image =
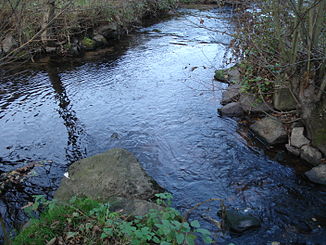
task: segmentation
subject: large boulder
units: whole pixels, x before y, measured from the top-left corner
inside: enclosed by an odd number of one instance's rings
[[[279,120],[268,117],[266,117],[254,123],[254,124],[250,126],[250,129],[269,144],[272,145],[286,143],[287,141],[287,133],[283,127],[282,122],[279,121]]]
[[[309,171],[308,170],[305,174],[309,179],[310,180],[315,183],[326,185],[326,164],[322,164],[318,166],[313,168]]]
[[[75,196],[80,197],[88,197],[93,199],[106,201],[113,197],[119,197],[131,199],[136,199],[147,200],[152,198],[157,193],[163,191],[154,180],[145,173],[140,164],[133,154],[123,149],[112,149],[107,152],[83,159],[74,163],[68,169],[69,177],[63,179],[59,188],[56,192],[54,198],[60,200],[68,200]]]
[[[225,105],[232,102],[236,101],[240,96],[240,88],[241,86],[237,84],[232,84],[234,85],[230,85],[222,94],[221,104],[224,105]]]
[[[240,104],[236,102],[232,102],[224,106],[218,110],[222,116],[236,117],[240,117],[244,115],[244,112]]]

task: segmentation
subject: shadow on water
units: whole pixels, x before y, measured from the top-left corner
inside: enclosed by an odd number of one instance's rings
[[[81,123],[78,119],[75,111],[73,110],[71,102],[68,96],[65,88],[62,82],[58,71],[55,64],[49,64],[48,69],[48,76],[54,91],[54,96],[58,103],[58,112],[60,116],[63,120],[63,125],[64,124],[67,130],[68,138],[66,150],[66,159],[69,164],[80,159],[86,156],[86,149],[82,149],[82,142],[80,142],[80,139],[85,133]]]

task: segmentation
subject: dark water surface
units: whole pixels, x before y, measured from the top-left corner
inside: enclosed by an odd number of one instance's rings
[[[308,182],[288,166],[271,160],[259,150],[248,146],[246,142],[237,132],[237,123],[231,119],[219,117],[216,112],[224,85],[212,80],[214,69],[222,67],[226,48],[222,43],[229,43],[229,37],[195,26],[193,22],[200,26],[200,18],[187,14],[146,28],[124,40],[112,51],[103,54],[94,61],[72,62],[52,61],[36,71],[31,69],[30,74],[3,81],[0,86],[0,161],[0,172],[6,172],[36,161],[36,165],[28,178],[22,183],[14,185],[1,196],[0,207],[1,214],[8,224],[17,224],[25,218],[20,208],[33,199],[31,195],[40,194],[51,196],[70,163],[81,158],[103,152],[113,147],[123,147],[134,153],[140,160],[148,173],[162,186],[173,193],[175,206],[182,211],[209,198],[223,198],[228,207],[245,209],[262,219],[262,228],[237,236],[227,233],[219,235],[219,244],[268,244],[273,241],[297,244],[326,244],[326,193],[319,187]],[[222,31],[232,29],[227,21],[210,17],[227,16],[218,10],[202,11],[191,10],[192,14],[201,14],[205,25]],[[218,201],[203,205],[192,218],[199,214],[206,214],[217,220]],[[206,226],[215,231],[214,226]]]

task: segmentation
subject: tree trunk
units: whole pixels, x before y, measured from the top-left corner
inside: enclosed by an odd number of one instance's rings
[[[47,28],[46,27],[48,24],[53,18],[55,14],[55,0],[44,0],[45,12],[43,18],[42,24],[41,25],[41,29],[46,28],[43,33],[41,35],[41,39],[43,43],[44,44],[46,45],[47,44],[49,39],[50,39],[51,33],[51,28]]]

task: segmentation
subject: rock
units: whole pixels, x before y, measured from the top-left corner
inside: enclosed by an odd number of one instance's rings
[[[3,41],[2,42],[2,49],[4,53],[8,53],[11,49],[17,46],[17,42],[16,41],[13,37],[12,35],[7,35]]]
[[[326,106],[326,95],[324,94],[322,101],[318,102],[315,107],[311,112],[311,115],[305,121],[305,123],[308,135],[312,142],[312,145],[316,147],[325,155],[326,155]]]
[[[130,199],[118,197],[119,198],[114,198],[110,200],[109,199],[110,205],[110,210],[114,212],[117,211],[122,210],[124,213],[135,216],[143,216],[148,213],[151,209],[161,210],[164,208],[154,203],[143,200],[137,199]]]
[[[234,66],[228,69],[224,69],[216,70],[215,72],[214,79],[223,82],[228,83],[232,83],[239,84],[240,80],[240,73],[237,67],[238,66]]]
[[[290,142],[291,146],[293,146],[297,148],[300,148],[305,145],[307,145],[311,142],[304,136],[304,127],[296,127],[294,128],[293,128],[291,133]]]
[[[244,115],[243,109],[242,109],[241,105],[237,102],[233,102],[226,105],[219,109],[220,114],[223,116],[236,117],[240,117]]]
[[[89,51],[97,49],[96,48],[96,41],[93,40],[87,37],[83,37],[85,38],[81,41],[81,44],[84,49]]]
[[[240,213],[239,211],[233,210],[226,210],[225,213],[225,223],[228,228],[233,231],[239,233],[241,233],[247,230],[258,228],[262,225],[259,219],[253,216],[245,214]]]
[[[70,200],[73,196],[82,197],[88,197],[97,200],[108,200],[113,197],[121,197],[131,199],[136,199],[147,200],[153,197],[157,193],[162,192],[162,189],[158,186],[154,180],[147,175],[134,155],[123,149],[112,149],[107,152],[77,161],[70,166],[68,171],[70,178],[64,178],[54,196],[57,200]]]
[[[108,42],[104,36],[100,34],[96,34],[98,35],[95,35],[92,39],[98,43],[98,45],[107,45],[108,43]]]
[[[266,117],[254,123],[254,124],[250,126],[250,129],[254,132],[269,144],[272,145],[286,143],[287,141],[287,134],[283,127],[282,123],[279,121],[275,119],[273,119],[269,117]]]
[[[223,105],[225,105],[232,102],[236,101],[240,95],[240,88],[241,86],[237,84],[232,84],[234,85],[230,85],[222,94],[222,98],[221,103]]]
[[[273,104],[275,109],[282,111],[287,111],[296,109],[297,104],[293,96],[289,90],[288,88],[277,88],[274,93],[273,100]]]
[[[115,39],[119,36],[120,28],[119,24],[116,22],[110,22],[109,24],[103,25],[98,28],[97,29],[95,32],[97,34],[99,34],[105,37],[107,39],[105,40]]]
[[[52,53],[56,52],[56,47],[45,47],[46,54],[47,53]]]
[[[267,105],[263,102],[258,101],[253,95],[249,94],[241,94],[240,97],[239,101],[243,109],[246,113],[256,113],[267,112],[271,110],[271,105]]]
[[[296,156],[299,156],[300,154],[300,149],[294,147],[288,144],[285,145],[285,146],[287,150],[291,153]]]
[[[112,132],[111,138],[114,139],[119,139],[120,138],[118,133],[114,132],[113,134]]]
[[[215,80],[227,83],[228,82],[228,78],[226,72],[226,70],[216,70],[215,73],[214,78]]]
[[[309,178],[309,180],[315,183],[326,185],[326,164],[322,164],[318,166],[317,166],[306,172],[305,171],[305,175]]]
[[[314,165],[318,165],[320,162],[322,158],[322,155],[319,150],[309,145],[304,145],[301,149],[301,158],[302,158],[308,162]]]

